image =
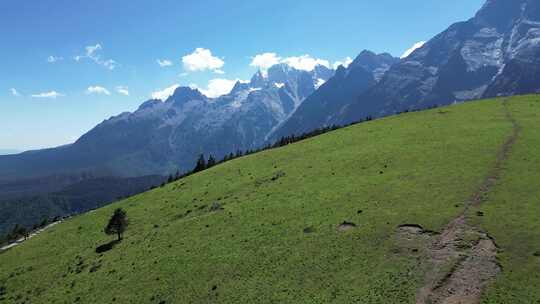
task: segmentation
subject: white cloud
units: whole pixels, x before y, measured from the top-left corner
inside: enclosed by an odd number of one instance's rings
[[[422,41],[415,43],[412,47],[404,52],[400,58],[402,59],[406,58],[412,54],[415,50],[420,48],[427,42],[425,41]]]
[[[118,93],[125,96],[129,96],[129,90],[127,86],[117,86],[116,89],[117,93]]]
[[[99,43],[94,46],[88,46],[84,49],[86,49],[86,54],[88,57],[92,57],[95,56],[96,51],[102,50],[102,46]]]
[[[250,66],[255,67],[263,71],[265,71],[271,67],[272,66],[280,63],[282,58],[276,55],[278,54],[274,53],[262,53],[264,54],[259,54],[254,57],[253,58],[251,64],[250,62]]]
[[[152,93],[151,96],[154,99],[158,99],[164,101],[172,95],[173,95],[175,90],[181,85],[178,84],[174,84],[162,90],[159,90]]]
[[[110,59],[101,62],[97,62],[110,70],[114,70],[115,69],[117,64],[115,60]]]
[[[46,98],[55,99],[58,97],[66,96],[63,94],[59,93],[55,91],[49,91],[51,92],[47,92],[36,94],[31,95],[31,97],[36,98]]]
[[[303,56],[295,57],[289,57],[282,60],[282,62],[286,63],[290,66],[298,70],[301,70],[310,71],[314,70],[317,65],[321,65],[330,68],[330,64],[329,61],[321,59],[311,57],[310,55],[301,55]]]
[[[63,60],[63,57],[50,56],[47,58],[47,62],[50,63],[55,63],[59,61]]]
[[[321,65],[330,68],[330,64],[329,61],[317,58],[314,58],[309,55],[304,55],[296,57],[294,56],[292,57],[282,58],[275,53],[265,53],[254,56],[249,66],[255,67],[259,69],[264,73],[272,66],[280,63],[284,63],[298,70],[312,71],[317,65]]]
[[[185,69],[192,72],[199,71],[213,70],[212,71],[220,70],[225,64],[223,60],[217,57],[213,56],[211,51],[207,49],[201,48],[197,48],[194,52],[190,54],[183,57],[182,60],[184,68]]]
[[[91,60],[97,64],[101,65],[105,67],[110,70],[114,70],[117,66],[118,64],[115,60],[111,59],[102,59],[98,52],[102,50],[103,49],[100,43],[98,43],[98,44],[90,46],[85,47],[86,53],[85,55],[79,55],[74,57],[74,60],[78,62],[79,61],[86,58]]]
[[[206,89],[200,88],[197,85],[191,84],[190,87],[199,89],[205,96],[212,98],[216,98],[223,95],[229,94],[238,80],[243,83],[247,83],[248,81],[237,79],[234,80],[218,78],[219,79],[214,79],[210,80],[208,84]]]
[[[156,61],[159,66],[162,67],[168,67],[173,65],[173,62],[170,60],[166,59],[160,60],[162,59],[157,59]]]
[[[12,88],[11,87],[10,92],[12,95],[12,96],[19,97],[22,95],[14,88]]]
[[[353,59],[351,57],[347,57],[342,61],[337,61],[333,64],[333,68],[336,70],[339,66],[342,66],[346,68],[353,62]]]
[[[91,86],[87,88],[86,93],[87,94],[97,94],[110,95],[110,93],[106,88],[99,86]]]
[[[216,74],[220,74],[221,75],[225,74],[225,72],[223,70],[219,69],[212,71]]]

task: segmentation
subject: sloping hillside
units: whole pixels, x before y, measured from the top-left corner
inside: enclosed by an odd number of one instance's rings
[[[540,230],[538,225],[540,188],[540,96],[526,96],[474,102],[421,112],[409,113],[356,125],[285,147],[234,160],[185,179],[69,220],[14,248],[0,254],[0,302],[9,303],[429,303],[430,299],[444,300],[453,297],[443,288],[459,283],[462,272],[473,277],[471,288],[488,289],[483,303],[537,303],[540,299]],[[111,241],[102,231],[114,209],[119,207],[126,209],[130,224],[124,240],[110,251],[97,254],[95,248]],[[496,269],[485,276],[466,272],[476,268],[463,268],[478,255],[477,247],[485,242],[499,247],[486,249],[487,254],[497,255]],[[440,256],[435,245],[448,241],[448,252],[461,254],[442,264],[432,257]],[[464,297],[462,303],[476,303],[478,299]],[[461,218],[461,224],[447,225]]]

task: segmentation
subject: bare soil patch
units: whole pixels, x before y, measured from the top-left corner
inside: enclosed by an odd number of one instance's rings
[[[351,230],[357,227],[358,226],[354,223],[345,221],[339,225],[337,229],[339,230],[337,231],[346,231]]]

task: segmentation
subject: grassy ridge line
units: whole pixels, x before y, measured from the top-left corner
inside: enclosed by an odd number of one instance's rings
[[[110,303],[114,300],[118,303],[288,303],[404,303],[413,301],[416,289],[422,284],[416,256],[396,254],[393,239],[396,226],[406,223],[417,223],[430,230],[439,230],[463,210],[463,202],[482,181],[500,146],[511,130],[499,102],[482,101],[382,119],[340,130],[296,144],[238,159],[185,179],[70,220],[20,246],[0,255],[0,285],[5,287],[4,302],[9,303]],[[126,240],[113,250],[101,256],[94,253],[95,247],[110,240],[101,232],[113,209],[119,207],[125,208],[132,222]],[[343,233],[337,232],[335,227],[345,220],[355,222],[359,228]],[[225,210],[221,212],[209,212],[208,205],[218,200]],[[315,232],[307,234],[302,231],[309,227]]]

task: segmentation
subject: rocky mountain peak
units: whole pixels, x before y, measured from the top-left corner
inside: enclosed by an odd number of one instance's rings
[[[263,73],[259,70],[253,76],[250,81],[250,86],[253,87],[263,87],[265,86],[267,81],[266,78]]]
[[[233,95],[237,93],[242,91],[249,90],[251,86],[250,87],[250,83],[247,83],[239,80],[239,81],[236,82],[233,88],[229,94],[231,94]]]
[[[140,111],[153,108],[155,106],[162,103],[162,101],[158,99],[151,99],[145,102],[140,105],[137,111]]]
[[[193,100],[205,100],[208,98],[202,94],[198,89],[187,87],[179,87],[174,91],[173,95],[168,98],[166,102],[168,103],[172,103],[176,106],[179,106],[186,103],[187,102]]]
[[[389,66],[399,61],[399,59],[394,57],[387,53],[377,54],[373,52],[368,50],[364,50],[357,56],[350,66],[355,67],[359,66],[367,70],[372,72],[376,69],[384,65]]]

